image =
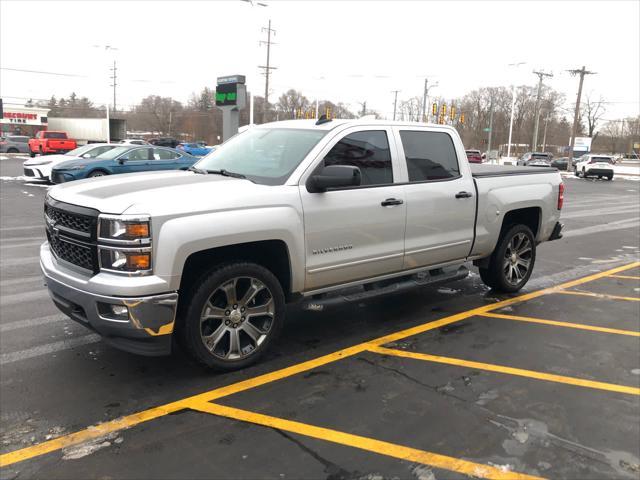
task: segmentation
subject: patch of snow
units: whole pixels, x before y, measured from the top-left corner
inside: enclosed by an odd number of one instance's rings
[[[113,432],[107,435],[76,445],[66,447],[62,450],[63,454],[63,460],[72,460],[79,459],[94,453],[99,450],[109,447],[117,436],[117,432]]]
[[[432,470],[428,467],[424,465],[417,465],[412,469],[411,473],[419,480],[437,480]]]
[[[449,294],[453,294],[458,293],[461,291],[459,290],[446,287],[442,287],[437,289],[438,293]]]

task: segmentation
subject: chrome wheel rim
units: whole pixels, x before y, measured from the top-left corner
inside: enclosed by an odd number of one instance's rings
[[[519,285],[527,275],[531,267],[532,252],[532,244],[528,236],[523,233],[518,233],[512,237],[508,244],[505,253],[503,267],[503,273],[508,283],[512,285]]]
[[[200,334],[204,346],[213,355],[224,360],[240,360],[248,357],[255,353],[267,337],[272,327],[275,313],[275,306],[273,295],[267,286],[256,278],[243,276],[230,279],[218,286],[209,297],[203,308],[200,319]]]

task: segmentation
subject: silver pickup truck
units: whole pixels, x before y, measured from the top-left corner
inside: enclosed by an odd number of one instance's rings
[[[102,335],[107,342],[126,351],[149,355],[170,354],[175,336],[198,362],[219,369],[241,368],[260,358],[282,328],[286,303],[302,299],[314,310],[331,301],[359,301],[365,297],[415,286],[457,280],[469,274],[465,264],[474,261],[484,282],[497,291],[516,292],[526,284],[534,266],[537,244],[561,237],[560,215],[564,188],[559,173],[553,168],[469,166],[458,132],[447,126],[368,120],[318,120],[280,121],[254,127],[241,132],[186,171],[139,173],[79,181],[54,187],[47,194],[44,210],[48,241],[41,246],[41,265],[52,300],[66,315]]]

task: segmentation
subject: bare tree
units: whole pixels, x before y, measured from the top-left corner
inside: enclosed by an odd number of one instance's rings
[[[597,137],[598,133],[595,131],[600,120],[606,111],[605,106],[605,101],[601,95],[598,100],[594,100],[591,98],[591,94],[587,94],[586,100],[582,106],[587,123],[587,135],[593,139]]]

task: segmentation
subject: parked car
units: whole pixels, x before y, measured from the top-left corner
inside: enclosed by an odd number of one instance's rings
[[[212,151],[214,147],[208,147],[202,143],[179,143],[176,148],[180,150],[195,156],[202,156],[206,155]]]
[[[87,178],[116,174],[161,170],[185,170],[194,164],[198,158],[177,150],[163,147],[140,146],[134,145],[129,146],[123,145],[114,148],[92,159],[77,159],[63,162],[53,168],[50,180],[54,183],[62,183]]]
[[[132,138],[134,139],[126,139],[122,140],[119,142],[120,144],[131,145],[147,145],[150,143],[142,139]]]
[[[0,137],[0,153],[29,153],[29,146],[28,144],[29,140],[28,136],[13,135],[9,135],[5,137]]]
[[[43,180],[50,180],[52,169],[63,162],[71,160],[84,159],[89,159],[94,158],[118,146],[115,144],[100,143],[96,144],[90,144],[79,147],[64,154],[49,155],[40,157],[32,158],[23,163],[23,168],[25,176]]]
[[[549,166],[553,158],[553,154],[542,152],[527,152],[520,157],[517,162],[517,166],[529,166],[533,162],[537,164],[534,166]],[[546,163],[546,165],[543,164]]]
[[[483,156],[480,150],[465,150],[465,152],[467,156],[467,160],[471,163],[483,163]]]
[[[152,145],[168,147],[173,148],[175,148],[180,142],[174,138],[170,137],[162,137],[160,138],[150,139],[148,143]]]
[[[67,133],[62,131],[38,131],[34,138],[30,139],[28,142],[30,156],[34,158],[36,154],[45,155],[43,154],[61,153],[65,153],[77,148],[77,144],[75,140],[69,139]]]
[[[569,164],[569,158],[567,157],[562,157],[558,158],[555,158],[551,161],[550,166],[556,168],[560,170],[568,170]]]
[[[579,162],[576,164],[575,175],[584,178],[590,177],[605,178],[608,180],[612,180],[614,175],[613,162],[612,158],[610,156],[602,155],[588,154],[581,157]]]
[[[564,186],[558,172],[508,166],[468,165],[460,137],[453,127],[420,123],[362,120],[296,120],[261,124],[234,136],[186,172],[156,172],[52,187],[44,201],[48,242],[40,248],[40,261],[47,286],[57,307],[69,317],[103,335],[108,343],[134,353],[154,355],[170,354],[175,333],[192,356],[209,368],[240,369],[254,362],[268,349],[283,326],[286,303],[306,299],[315,306],[345,301],[360,301],[381,293],[458,280],[469,275],[465,263],[473,259],[483,281],[496,291],[517,293],[531,277],[539,243],[560,238]]]

